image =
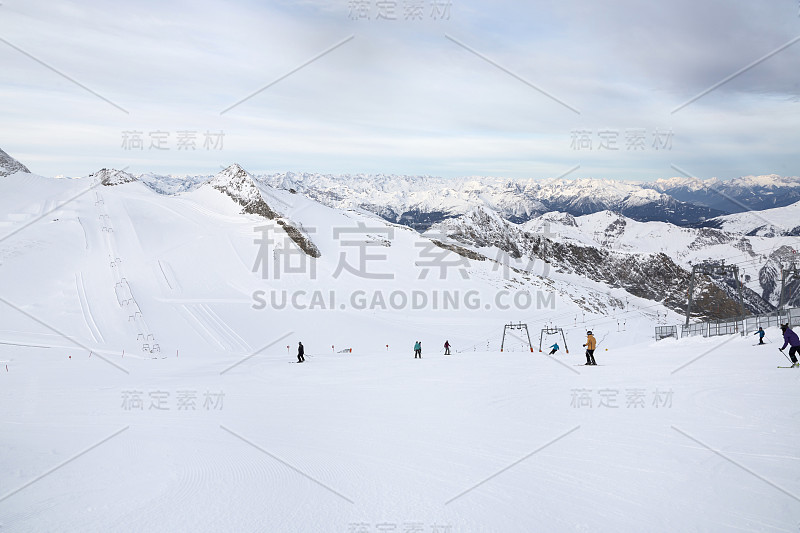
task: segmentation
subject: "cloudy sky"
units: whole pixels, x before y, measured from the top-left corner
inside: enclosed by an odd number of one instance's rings
[[[380,173],[539,178],[560,176],[648,180],[679,175],[675,167],[701,178],[767,174],[800,175],[800,17],[798,0],[543,1],[402,0],[338,1],[141,1],[136,2],[1,0],[0,21],[0,147],[41,175],[81,176],[103,167],[127,168],[135,173],[211,174],[236,161],[252,172]]]

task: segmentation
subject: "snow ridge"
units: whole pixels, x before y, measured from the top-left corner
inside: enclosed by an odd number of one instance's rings
[[[261,216],[269,220],[277,220],[277,224],[281,226],[290,238],[309,256],[316,258],[321,257],[321,252],[307,234],[285,218],[265,201],[260,184],[256,183],[255,178],[239,165],[234,163],[213,177],[208,183],[213,188],[227,195],[243,207],[242,212]]]

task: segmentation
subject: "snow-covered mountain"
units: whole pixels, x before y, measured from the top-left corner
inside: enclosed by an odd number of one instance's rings
[[[653,182],[643,183],[643,187],[667,194],[677,200],[718,210],[727,213],[737,213],[749,210],[761,210],[789,205],[800,200],[800,177],[786,177],[774,175],[746,176],[724,181],[714,178],[702,180],[697,178],[681,177],[657,180]]]
[[[344,176],[285,173],[261,176],[262,180],[278,188],[295,190],[326,205],[346,209],[361,208],[376,214],[389,221],[423,229],[438,221],[464,214],[477,205],[484,205],[510,219],[524,220],[547,209],[544,205],[528,193],[526,183],[507,179],[479,178],[454,180],[424,176],[363,175]]]
[[[668,195],[644,188],[629,182],[613,180],[581,179],[571,180],[559,179],[537,181],[536,197],[547,207],[547,211],[561,211],[577,216],[608,210],[618,212],[634,220],[649,221],[653,220],[684,224],[703,219],[712,215],[713,211],[677,201]]]
[[[779,236],[800,236],[800,201],[790,205],[757,211],[750,211],[717,217],[706,221],[703,225],[709,227],[717,228],[727,232],[768,237]]]
[[[796,256],[791,252],[799,246],[796,237],[778,234],[770,235],[756,234],[750,231],[750,226],[742,225],[719,229],[711,228],[686,228],[660,222],[638,222],[608,211],[585,216],[572,218],[562,213],[551,213],[534,219],[522,226],[526,231],[551,235],[553,239],[633,254],[646,253],[663,253],[687,271],[691,271],[692,265],[708,260],[722,260],[732,265],[737,265],[745,287],[751,292],[749,307],[754,310],[768,311],[769,307],[778,305],[779,295],[775,290],[776,278],[779,286],[780,280],[780,264],[788,266]],[[789,303],[800,306],[800,294],[790,293]],[[756,294],[760,295],[763,302],[751,296]]]
[[[376,214],[387,220],[423,230],[440,221],[463,215],[476,206],[484,206],[512,222],[521,223],[548,212],[559,211],[578,216],[607,210],[621,213],[632,220],[669,222],[681,226],[703,226],[709,220],[727,214],[789,205],[800,200],[800,178],[773,175],[740,177],[729,181],[678,177],[647,182],[591,179],[560,179],[524,180],[482,177],[464,178],[441,178],[425,176],[369,175],[338,175],[288,172],[253,176],[254,180],[278,189],[294,190],[331,207],[347,209],[361,208]],[[171,194],[193,190],[209,178],[205,176],[174,177],[144,174],[139,178],[158,193]]]
[[[268,219],[274,219],[279,217],[278,213],[266,203],[253,177],[237,164],[233,164],[214,176],[207,184],[217,190],[226,194],[243,207],[243,213],[257,214]]]
[[[429,229],[425,236],[444,235],[481,253],[489,254],[498,249],[508,254],[513,267],[520,268],[542,261],[555,271],[572,273],[608,286],[622,288],[630,294],[658,302],[679,313],[685,313],[692,261],[738,254],[742,246],[741,238],[713,230],[680,228],[667,223],[641,223],[608,211],[577,217],[562,213],[550,213],[519,226],[481,208],[477,208],[464,216],[438,223]],[[739,313],[737,295],[725,280],[716,280],[704,277],[696,282],[697,292],[703,295],[694,308],[698,316],[721,318],[735,316]],[[762,297],[763,287],[758,287],[757,275],[752,287],[745,285],[745,305],[750,312],[758,314],[771,311],[774,306]],[[694,248],[695,254],[679,253]],[[751,271],[759,272],[755,262]]]
[[[299,194],[258,183],[242,168],[233,164],[202,186],[177,195],[158,194],[139,180],[130,181],[122,172],[105,169],[85,178],[65,180],[18,173],[0,181],[0,226],[9,237],[2,246],[3,298],[22,303],[45,323],[53,323],[101,356],[126,348],[126,357],[155,350],[194,354],[212,351],[221,358],[246,357],[270,340],[260,338],[292,331],[327,344],[366,350],[400,345],[437,321],[446,321],[450,341],[471,346],[512,316],[539,324],[561,315],[596,324],[608,313],[621,313],[654,305],[650,300],[630,295],[624,288],[589,279],[565,269],[546,273],[524,264],[505,269],[502,250],[493,246],[475,253],[451,239],[424,236],[405,226],[392,224],[367,211],[334,209]],[[17,335],[28,318],[6,307],[2,311],[7,334],[3,342],[43,345],[53,340],[38,334]],[[98,179],[118,185],[97,187],[87,195],[87,181],[95,185]],[[654,306],[664,315],[677,316],[659,303]],[[496,222],[511,224],[489,210]],[[308,309],[323,309],[322,315],[308,314]],[[641,331],[638,338],[650,338],[650,331]],[[631,310],[624,309],[625,298],[630,298]]]
[[[560,180],[524,181],[493,178],[455,179],[400,176],[339,176],[289,173],[255,176],[234,164],[205,182],[195,177],[186,191],[207,186],[226,194],[242,207],[242,212],[280,220],[299,245],[314,242],[310,234],[281,212],[282,204],[302,195],[335,209],[372,213],[386,220],[423,230],[433,240],[441,234],[452,243],[435,242],[463,255],[520,263],[513,267],[524,271],[530,261],[552,261],[552,267],[620,288],[633,295],[664,302],[671,309],[682,312],[692,263],[712,259],[740,263],[747,305],[752,312],[766,312],[778,303],[769,272],[763,273],[776,246],[793,246],[786,238],[775,241],[769,237],[792,235],[755,225],[746,215],[712,218],[707,227],[692,228],[663,221],[648,220],[649,214],[659,213],[661,219],[692,212],[694,206],[681,203],[654,189],[631,183],[606,180]],[[677,178],[655,184],[664,189],[679,186],[701,190],[718,182]],[[175,181],[148,174],[147,186],[162,193],[175,189]],[[726,300],[735,296],[727,282],[708,280],[715,288],[705,292]],[[695,308],[700,315],[721,316],[733,312],[730,303],[710,309]],[[549,247],[540,247],[531,234],[544,233],[554,257],[545,256]],[[792,218],[789,208],[780,220]],[[554,206],[564,206],[564,210],[547,211]],[[618,206],[617,210],[601,209],[607,205]],[[495,257],[498,252],[508,255],[506,259]],[[800,303],[800,294],[791,298]]]
[[[513,222],[523,222],[549,211],[563,211],[576,216],[604,210],[615,210],[636,220],[659,220],[682,224],[692,224],[724,213],[715,210],[678,201],[666,194],[632,183],[613,180],[575,179],[516,180],[497,178],[472,178],[450,179],[419,176],[356,175],[347,176],[282,173],[262,176],[258,178],[275,187],[298,191],[327,205],[340,208],[363,208],[379,215],[388,220],[424,230],[439,221],[465,214],[476,206],[485,206]]]
[[[294,216],[297,200],[318,202],[338,212],[356,212],[373,215],[393,223],[427,229],[425,235],[433,244],[462,256],[513,269],[516,273],[545,278],[552,272],[585,278],[595,292],[601,287],[621,289],[624,294],[658,302],[676,312],[683,312],[692,264],[709,259],[723,259],[740,266],[748,309],[755,313],[765,312],[777,305],[776,280],[786,255],[775,254],[775,248],[793,249],[794,228],[775,229],[794,220],[800,205],[761,212],[716,217],[702,228],[683,227],[664,221],[642,221],[624,212],[644,214],[659,206],[665,214],[672,206],[687,207],[661,192],[634,184],[603,180],[562,180],[524,181],[484,178],[455,180],[425,177],[370,176],[338,177],[316,174],[281,174],[254,176],[235,163],[210,178],[197,177],[181,180],[173,177],[148,174],[137,177],[121,170],[103,169],[88,177],[110,186],[139,182],[168,201],[207,190],[222,195],[245,215],[253,215],[275,223],[277,229],[309,257],[321,258],[317,228]],[[735,293],[728,282],[708,279],[702,292],[715,302],[713,306],[694,308],[699,316],[729,316],[735,312]],[[680,185],[700,190],[712,184],[678,178],[657,185],[665,189]],[[573,293],[572,301],[586,308],[585,299]],[[790,303],[800,303],[800,295],[789,294]],[[596,303],[595,312],[614,303]],[[555,205],[564,206],[564,210],[546,211]],[[618,206],[619,210],[600,209],[606,205]]]
[[[172,195],[191,191],[195,189],[211,179],[214,175],[184,175],[178,176],[149,173],[145,173],[138,176],[139,180],[155,191],[161,194]]]
[[[798,250],[792,246],[784,244],[773,249],[766,260],[761,266],[758,272],[759,283],[762,289],[762,297],[767,300],[778,303],[780,298],[782,270],[789,268],[793,265],[800,266],[800,261],[797,254]],[[800,287],[800,279],[790,275],[786,281],[784,302],[795,306],[800,300],[798,294]]]
[[[95,180],[99,180],[103,186],[115,186],[138,181],[138,178],[124,171],[115,169],[108,169],[104,168],[90,175],[89,178]]]
[[[290,204],[285,201],[280,200],[281,193],[264,184],[257,182],[250,174],[237,164],[232,164],[209,180],[205,185],[225,194],[242,207],[242,214],[251,214],[260,216],[268,220],[276,220],[289,237],[299,246],[301,250],[311,257],[318,258],[321,253],[311,238],[301,225],[292,222],[284,215],[279,212],[275,204],[282,204],[288,207]]]
[[[21,172],[30,173],[27,167],[9,155],[0,148],[0,177],[8,176],[17,172]]]

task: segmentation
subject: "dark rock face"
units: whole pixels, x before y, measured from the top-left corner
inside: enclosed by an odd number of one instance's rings
[[[258,187],[252,177],[238,165],[234,164],[224,170],[212,178],[209,183],[213,188],[225,194],[237,203],[242,206],[242,213],[256,215],[271,220],[276,220],[286,233],[298,246],[304,253],[315,258],[322,257],[319,249],[307,235],[284,218],[264,200]]]
[[[137,178],[126,172],[114,169],[108,169],[104,168],[97,172],[90,175],[89,178],[100,179],[102,186],[116,186],[137,181]]]
[[[0,177],[4,177],[19,172],[31,173],[30,172],[27,167],[9,155],[0,148]]]
[[[679,313],[685,313],[691,273],[663,253],[637,253],[613,251],[605,246],[594,246],[552,239],[547,234],[531,233],[514,226],[495,214],[478,209],[456,219],[446,221],[433,227],[427,235],[437,232],[464,245],[478,248],[495,247],[516,258],[527,257],[536,260],[542,260],[557,271],[573,273],[615,288],[621,288],[635,296],[663,303],[667,307]],[[719,319],[738,317],[741,313],[737,288],[734,282],[701,277],[695,280],[692,316]],[[762,296],[745,287],[742,292],[746,312],[759,313],[771,311],[775,308]],[[699,247],[734,241],[729,234],[713,229],[706,229],[699,232],[693,245]],[[620,216],[600,230],[608,240],[612,240],[623,232],[628,222]],[[470,257],[460,245],[459,250],[448,248],[465,257]],[[747,248],[748,243],[736,242],[740,247]]]

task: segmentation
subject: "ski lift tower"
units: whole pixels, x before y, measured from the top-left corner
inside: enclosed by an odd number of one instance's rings
[[[554,327],[547,326],[541,330],[540,337],[539,348],[539,352],[542,352],[542,343],[544,334],[550,335],[557,334],[561,334],[564,345],[565,350],[568,355],[569,352],[563,329],[559,327]]]
[[[782,309],[789,300],[791,295],[785,297],[786,287],[787,282],[800,279],[800,273],[794,261],[792,261],[791,265],[785,268],[782,265],[781,272],[781,289],[778,310]]]
[[[735,285],[738,290],[738,295],[740,307],[740,319],[744,319],[745,313],[742,291],[742,284],[739,278],[739,273],[738,266],[734,265],[726,265],[724,260],[718,261],[709,260],[698,264],[692,265],[692,271],[687,298],[686,319],[685,325],[687,328],[690,322],[691,310],[694,297],[693,294],[695,284],[695,280],[698,274],[707,276],[713,278],[732,276],[735,281]]]
[[[504,350],[504,345],[506,334],[509,330],[513,333],[514,330],[524,330],[526,335],[530,350],[532,352],[534,351],[530,340],[530,336],[528,330],[527,324],[521,323],[521,322],[516,324],[512,323],[506,324],[504,327],[503,338],[501,344],[501,352],[505,351]]]

